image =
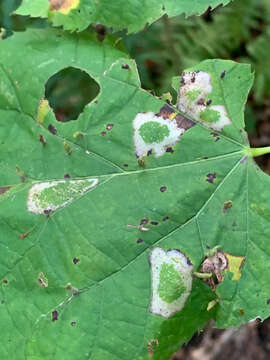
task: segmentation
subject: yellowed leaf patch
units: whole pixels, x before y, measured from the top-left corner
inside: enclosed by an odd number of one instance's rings
[[[228,270],[233,273],[233,276],[232,280],[234,281],[238,281],[241,277],[242,274],[241,269],[245,257],[241,256],[236,256],[226,253],[225,254],[228,260]]]

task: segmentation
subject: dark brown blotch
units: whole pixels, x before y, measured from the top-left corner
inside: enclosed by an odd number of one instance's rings
[[[9,190],[11,190],[9,189],[13,186],[3,186],[5,187],[0,187],[0,195],[5,193]]]
[[[96,25],[95,29],[96,29],[98,41],[102,42],[105,38],[107,31],[106,32],[106,27],[104,25],[100,24]]]
[[[39,140],[44,146],[48,143],[47,142],[45,139],[42,134],[40,134],[39,139]]]
[[[186,130],[187,130],[196,125],[196,123],[190,120],[184,116],[180,114],[178,114],[175,118],[176,122],[178,127],[183,129]]]
[[[114,124],[112,123],[108,124],[107,123],[106,128],[107,130],[111,130],[113,128]]]
[[[106,131],[102,131],[101,134],[103,136],[104,136],[108,133]]]
[[[58,134],[57,133],[57,129],[51,124],[48,125],[48,130],[54,135]]]
[[[149,218],[144,218],[140,221],[140,225],[142,226],[145,225],[149,222]]]
[[[220,140],[219,133],[215,132],[211,132],[210,134],[215,138],[215,142],[219,141]]]
[[[165,119],[170,119],[170,115],[174,113],[174,110],[167,104],[165,104],[156,115],[156,116],[160,116],[164,118]]]
[[[52,320],[53,322],[58,320],[58,313],[55,309],[53,312],[52,310]]]
[[[197,102],[197,105],[204,105],[205,107],[205,99],[204,98],[200,98]]]
[[[234,203],[230,200],[225,202],[224,203],[223,208],[223,212],[226,212],[228,209],[232,208],[233,204]]]
[[[174,153],[174,151],[172,147],[168,147],[166,150],[166,152],[170,153]]]
[[[224,78],[226,74],[226,73],[225,69],[220,75],[220,78]]]
[[[167,187],[165,186],[161,186],[160,189],[161,192],[165,192],[167,189]]]
[[[206,175],[206,181],[212,184],[213,184],[215,179],[216,179],[216,173],[214,172],[215,173],[210,173]]]

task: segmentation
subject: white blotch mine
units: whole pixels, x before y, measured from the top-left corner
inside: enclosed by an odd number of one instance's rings
[[[138,113],[133,122],[134,132],[134,142],[137,156],[141,157],[147,154],[151,149],[156,157],[161,157],[166,151],[167,147],[175,145],[179,140],[180,136],[184,133],[185,129],[179,128],[175,120],[165,119],[162,117],[157,116],[152,112],[145,113]],[[148,124],[150,128],[143,127],[144,124]],[[142,135],[145,130],[145,136]],[[151,137],[151,128],[152,127],[152,135]]]
[[[177,250],[171,250],[167,252],[160,248],[154,248],[150,255],[150,259],[152,278],[152,297],[150,309],[150,312],[168,318],[183,308],[190,294],[192,287],[192,275],[193,265],[189,263],[184,254]]]
[[[222,105],[211,105],[211,103],[207,104],[208,99],[207,96],[212,93],[211,77],[208,73],[201,71],[194,72],[183,73],[181,85],[179,92],[178,109],[187,114],[196,120],[202,123],[206,126],[214,130],[221,131],[226,125],[230,125],[231,121],[228,116],[225,107]]]
[[[42,214],[46,211],[54,211],[65,206],[97,185],[99,179],[88,179],[84,180],[61,180],[46,182],[42,182],[34,184],[29,191],[27,205],[28,210],[34,213],[38,214]]]

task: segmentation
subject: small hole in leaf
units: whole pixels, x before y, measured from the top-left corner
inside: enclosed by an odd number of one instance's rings
[[[72,120],[76,120],[83,111],[85,106],[98,96],[100,89],[98,83],[84,71],[72,67],[68,67],[58,72],[51,77],[50,77],[45,86],[45,97],[49,102],[50,107],[52,108],[58,121],[65,122]]]
[[[71,323],[71,326],[75,326],[76,324],[75,320],[74,322],[73,320]]]

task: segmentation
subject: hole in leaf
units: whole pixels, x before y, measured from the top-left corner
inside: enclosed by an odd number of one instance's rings
[[[52,108],[58,121],[63,122],[67,122],[71,120],[76,120],[83,111],[85,106],[98,96],[100,89],[98,83],[84,71],[72,67],[68,67],[58,72],[51,77],[50,77],[45,86],[45,97],[49,102],[50,107]]]

